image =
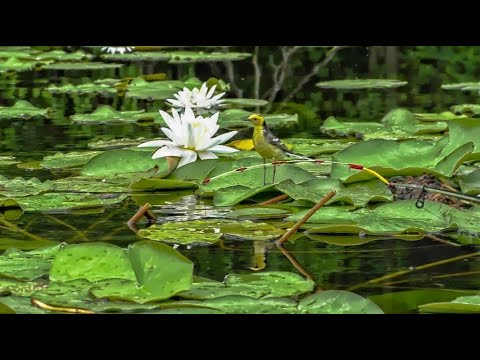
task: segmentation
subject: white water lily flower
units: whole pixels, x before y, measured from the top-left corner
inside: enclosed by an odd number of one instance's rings
[[[180,114],[172,107],[173,117],[161,110],[159,111],[169,128],[160,128],[170,140],[159,140],[149,141],[137,146],[140,147],[160,147],[152,156],[153,159],[164,157],[181,157],[177,169],[189,163],[196,161],[197,157],[202,160],[219,158],[214,153],[231,153],[239,150],[226,146],[220,145],[235,135],[238,131],[232,131],[212,138],[219,128],[217,122],[219,114],[218,112],[209,117],[195,116],[191,108],[187,107],[184,113]]]
[[[166,99],[170,104],[176,107],[191,108],[204,108],[209,109],[213,106],[218,105],[225,100],[218,100],[226,93],[224,92],[212,97],[213,94],[217,85],[212,86],[209,91],[206,82],[204,82],[199,90],[196,86],[193,90],[189,90],[188,88],[184,87],[184,89],[175,94],[176,99]]]
[[[102,47],[101,50],[107,53],[115,54],[117,52],[121,54],[132,52],[134,49],[134,47],[115,47],[109,46],[107,47]]]

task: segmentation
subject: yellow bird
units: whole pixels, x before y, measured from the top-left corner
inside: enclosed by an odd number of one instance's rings
[[[268,128],[264,118],[258,114],[252,114],[248,119],[253,123],[254,129],[252,138],[255,149],[262,157],[264,161],[267,159],[274,161],[282,160],[289,157],[300,159],[308,159],[310,158],[295,154],[289,150],[287,146],[283,144],[281,140],[272,133]],[[273,182],[275,177],[275,166],[274,164],[273,177]],[[264,184],[265,182],[265,171],[264,173]]]

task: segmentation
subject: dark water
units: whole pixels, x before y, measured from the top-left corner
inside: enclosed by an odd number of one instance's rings
[[[3,76],[0,83],[0,106],[11,105],[17,100],[25,99],[37,106],[51,106],[54,111],[53,119],[44,120],[0,120],[0,156],[15,156],[18,161],[25,162],[40,160],[45,156],[61,151],[88,150],[88,143],[117,138],[151,138],[160,134],[156,126],[124,125],[72,125],[67,116],[77,112],[91,112],[100,104],[109,104],[120,110],[132,110],[137,108],[160,109],[157,103],[142,103],[126,99],[110,99],[87,95],[83,96],[58,95],[53,96],[42,90],[45,86],[65,80],[62,72],[43,72],[29,78]],[[415,242],[396,240],[375,241],[359,246],[342,247],[300,238],[285,247],[296,261],[298,267],[283,253],[273,245],[264,251],[265,270],[303,271],[309,273],[321,288],[328,289],[347,289],[372,279],[403,270],[412,270],[421,265],[475,252],[473,247],[458,247],[428,239]],[[109,207],[102,213],[25,214],[14,222],[17,226],[34,234],[50,240],[73,243],[102,241],[124,246],[139,240],[135,233],[125,224],[142,204],[141,199],[129,199],[122,204]],[[384,286],[374,285],[358,287],[354,292],[366,296],[410,289],[479,289],[480,279],[475,272],[480,271],[480,258],[474,257],[416,271],[390,279]],[[197,247],[178,247],[179,251],[195,263],[195,275],[221,280],[230,272],[250,272],[262,252],[258,244],[228,240],[221,246]],[[207,200],[196,199],[190,191],[157,195],[152,211],[160,221],[174,221],[221,216],[227,209],[214,209]],[[14,165],[0,166],[0,173],[8,178],[19,176],[26,178],[36,177],[42,180],[70,176],[70,172],[52,172],[44,170],[25,170]],[[24,239],[23,235],[0,229],[3,237]],[[92,75],[92,77],[118,77],[123,75],[114,73]],[[81,75],[69,74],[69,79],[82,79]],[[146,222],[139,222],[139,229],[147,226]]]

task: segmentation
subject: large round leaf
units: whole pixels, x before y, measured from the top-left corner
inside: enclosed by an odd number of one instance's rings
[[[320,82],[315,85],[321,88],[332,89],[344,89],[348,90],[367,89],[386,89],[395,88],[407,85],[406,81],[395,80],[389,79],[350,79],[346,80],[336,80],[330,81]]]
[[[119,278],[122,279],[135,280],[135,276],[127,254],[124,250],[117,246],[105,243],[85,243],[66,246],[59,251],[54,259],[50,273],[50,280],[65,282],[80,279],[85,279],[92,282],[105,279]]]
[[[383,311],[374,303],[370,300],[353,293],[341,290],[327,290],[309,296],[301,300],[298,305],[299,310],[305,313],[312,314],[383,314]]]

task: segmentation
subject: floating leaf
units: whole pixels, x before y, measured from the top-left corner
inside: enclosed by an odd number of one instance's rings
[[[47,156],[44,157],[40,164],[43,168],[50,169],[55,169],[74,168],[83,166],[87,162],[96,155],[100,154],[102,151],[84,151],[82,152],[69,152],[67,153],[59,152],[53,155]]]
[[[156,173],[162,173],[168,170],[168,165],[165,158],[153,159],[151,157],[151,150],[144,151],[138,150],[116,149],[114,150],[106,151],[94,157],[85,164],[81,171],[82,175],[87,176],[104,177],[106,178],[115,177],[121,174],[124,176],[147,171],[152,169],[156,166],[160,167]]]
[[[463,83],[443,84],[441,87],[442,89],[447,90],[459,90],[463,91],[480,90],[480,83],[478,82],[461,82]]]
[[[289,210],[278,208],[273,208],[264,206],[254,207],[249,206],[249,207],[237,209],[233,211],[228,213],[226,217],[233,219],[243,218],[252,219],[263,219],[282,218],[290,214]]]
[[[118,89],[109,84],[95,83],[87,83],[85,84],[74,85],[72,84],[68,84],[60,86],[53,84],[44,89],[53,94],[74,94],[78,95],[89,94],[97,94],[105,96],[117,96]]]
[[[118,148],[134,147],[143,142],[148,140],[144,138],[133,139],[127,138],[123,138],[121,139],[101,140],[94,142],[88,144],[88,148],[96,150],[106,150]]]
[[[334,140],[330,139],[315,139],[293,138],[285,138],[282,142],[291,146],[291,150],[298,154],[304,155],[308,157],[313,157],[325,154],[332,154],[344,149],[349,146],[355,143],[349,140],[343,139]],[[253,147],[253,140],[252,145]]]
[[[214,52],[206,53],[202,51],[174,51],[169,53],[171,57],[168,62],[174,64],[183,64],[201,62],[208,62],[231,61],[235,61],[244,60],[252,55],[248,53],[228,52]]]
[[[9,297],[4,297],[0,298],[0,304],[9,308],[13,312],[2,312],[2,309],[0,305],[0,314],[5,313],[28,314],[42,314],[51,313],[50,311],[41,309],[37,307],[32,306],[31,301],[29,297],[11,296],[7,296]]]
[[[98,298],[123,299],[136,302],[141,304],[150,301],[156,301],[168,298],[191,287],[193,266],[191,262],[169,246],[149,241],[142,241],[129,246],[129,257],[137,279],[139,286],[134,282],[127,280],[111,280],[105,281],[90,291]]]
[[[446,121],[453,120],[459,118],[464,118],[468,116],[464,115],[456,115],[449,111],[445,111],[447,112],[437,113],[418,113],[414,114],[416,119],[417,119],[424,122],[441,121]]]
[[[66,193],[47,193],[43,194],[23,197],[16,199],[24,211],[31,212],[35,211],[56,212],[62,213],[67,210],[73,210],[93,208],[102,207],[118,203],[122,201],[126,198],[126,195],[120,194],[110,194],[107,196],[101,195]]]
[[[309,296],[301,300],[298,305],[299,310],[305,313],[314,314],[383,314],[383,311],[372,301],[350,292],[341,290],[327,290]]]
[[[171,58],[171,54],[166,52],[149,52],[146,51],[142,52],[135,52],[120,54],[121,53],[113,54],[105,54],[101,55],[101,58],[106,60],[123,61],[133,61],[131,62],[140,61],[157,61],[155,62],[167,61]]]
[[[441,156],[447,156],[460,147],[469,143],[473,143],[474,149],[472,153],[464,159],[464,161],[473,160],[480,160],[480,119],[464,118],[461,118],[449,121],[449,135],[448,133],[449,142],[442,150]]]
[[[13,165],[19,163],[14,156],[0,156],[0,166],[4,166]]]
[[[358,235],[348,235],[326,234],[317,234],[306,232],[303,234],[310,239],[316,241],[322,242],[339,246],[352,246],[361,245],[369,242],[376,241],[398,239],[409,241],[416,241],[420,240],[424,238],[424,234],[406,234],[390,235],[384,236],[367,234],[364,232],[359,232]],[[347,229],[345,226],[343,229]]]
[[[253,113],[248,111],[240,109],[228,109],[221,112],[219,117],[218,124],[222,129],[234,129],[232,130],[246,129],[252,127],[248,117]],[[298,114],[291,115],[289,114],[270,114],[265,116],[265,121],[270,129],[277,130],[285,128],[291,128],[298,125]]]
[[[43,67],[43,69],[50,70],[77,70],[75,71],[84,70],[93,70],[114,69],[119,68],[123,66],[122,64],[107,63],[97,62],[55,62],[57,63],[50,64]]]
[[[155,122],[162,123],[161,117],[158,112],[153,112],[147,113],[143,110],[135,111],[126,111],[120,112],[107,105],[103,105],[98,108],[91,114],[77,114],[70,117],[74,122],[83,123],[94,123],[103,124],[131,122]]]
[[[41,52],[37,54],[31,55],[31,59],[38,61],[52,60],[59,61],[78,61],[91,60],[93,57],[93,55],[84,52],[80,50],[76,51],[77,52],[68,53],[62,50],[54,50],[46,52]]]
[[[313,179],[302,183],[296,184],[291,180],[286,180],[276,185],[276,189],[288,195],[295,200],[304,200],[316,203],[322,199],[330,191],[335,190],[336,194],[327,204],[338,202],[342,202],[359,207],[364,207],[370,202],[391,201],[393,197],[392,193],[387,186],[377,179],[367,181],[344,185],[340,180],[331,178],[325,178],[323,179]]]
[[[33,281],[18,280],[10,278],[5,278],[1,277],[0,280],[0,296],[8,295],[11,296],[30,296],[36,291],[45,287],[47,282],[43,279],[37,279]],[[32,265],[38,265],[38,261],[32,260]]]
[[[42,65],[49,62],[45,62],[41,63],[35,61],[21,60],[15,57],[11,57],[6,60],[0,62],[0,73],[5,72],[18,72],[29,71],[35,69],[40,69]]]
[[[313,224],[322,224],[308,229],[307,234],[317,233],[324,234],[342,233],[367,234],[387,234],[391,235],[399,233],[425,233],[450,228],[467,229],[471,231],[480,231],[480,225],[476,223],[480,218],[480,213],[476,211],[463,211],[438,202],[426,201],[423,208],[419,209],[415,206],[416,199],[391,202],[380,206],[372,210],[365,208],[352,212],[337,206],[327,206],[318,210],[307,222]],[[302,211],[288,217],[286,220],[296,222],[304,216],[307,211]]]
[[[168,179],[175,180],[193,181],[202,182],[206,177],[211,170],[218,165],[222,161],[219,159],[212,159],[208,160],[196,161],[175,169],[168,177]]]
[[[293,314],[298,313],[297,304],[295,301],[287,298],[276,298],[258,299],[248,296],[232,295],[230,296],[225,296],[206,300],[199,302],[192,302],[192,304],[197,304],[219,310],[229,314]]]
[[[9,107],[0,107],[0,119],[22,119],[27,120],[33,117],[45,117],[49,118],[51,114],[51,109],[49,108],[44,109],[38,108],[33,105],[27,101],[22,100],[18,100],[13,106]]]
[[[135,280],[135,275],[130,264],[129,258],[126,252],[119,247],[111,244],[103,243],[86,243],[65,246],[55,256],[50,273],[50,280],[65,282],[80,279],[85,279],[92,282],[100,280],[117,278],[131,280]]]
[[[53,182],[49,180],[42,183],[39,179],[35,178],[31,178],[27,180],[21,177],[17,177],[12,179],[8,179],[1,175],[0,176],[0,195],[7,197],[22,197],[32,195],[37,195],[41,193],[53,189]],[[15,206],[13,203],[7,206]]]
[[[225,98],[223,104],[236,105],[234,106],[245,107],[259,107],[264,106],[268,104],[268,101],[260,99],[256,99],[238,98]]]
[[[25,252],[12,248],[8,250],[0,256],[0,276],[3,276],[19,280],[33,280],[48,274],[53,257],[56,255],[60,248],[60,245],[55,245],[36,250]]]
[[[391,292],[379,295],[375,295],[369,296],[369,299],[378,305],[386,314],[396,314],[417,313],[419,306],[434,302],[448,302],[453,300],[462,295],[471,295],[476,292],[448,289],[420,289],[416,290],[412,290],[395,292]]]
[[[437,142],[416,140],[409,140],[400,142],[379,139],[360,142],[350,146],[333,156],[333,160],[339,162],[360,164],[373,170],[385,177],[403,175],[418,176],[427,173],[439,177],[445,176],[449,178],[472,151],[474,147],[472,143],[467,143],[457,148],[446,156],[441,155],[449,141],[446,136]],[[341,164],[333,164],[331,174],[332,178],[338,178],[345,182],[354,182],[373,178],[374,176],[365,171],[350,170],[348,166]]]
[[[54,245],[59,243],[45,239],[34,239],[24,240],[8,238],[0,238],[0,250],[6,250],[12,248],[23,250],[33,250],[37,249],[41,247]],[[6,219],[9,220],[11,219]]]
[[[180,81],[175,80],[163,81],[159,81],[149,82],[141,78],[136,78],[128,85],[127,90],[126,97],[129,97],[139,99],[145,99],[150,101],[157,100],[164,100],[168,98],[173,98],[173,94],[177,93],[180,90],[184,87],[184,83]]]
[[[386,89],[395,88],[407,85],[409,83],[405,81],[387,79],[348,79],[344,80],[336,80],[330,81],[320,82],[314,85],[321,88],[330,89],[344,89],[348,90],[367,89]]]
[[[478,169],[466,175],[460,176],[457,177],[457,180],[463,194],[464,193],[470,195],[476,195],[480,194],[480,169]]]
[[[461,105],[456,105],[451,107],[451,110],[454,114],[459,115],[464,115],[469,117],[470,118],[475,118],[480,117],[480,105],[478,104],[463,104]],[[473,121],[474,124],[476,122],[474,121]],[[468,121],[472,122],[472,120]]]
[[[58,179],[53,181],[53,190],[57,192],[95,193],[114,194],[117,193],[129,193],[130,179],[121,178],[97,179],[90,177],[74,176],[76,177],[70,177]]]

